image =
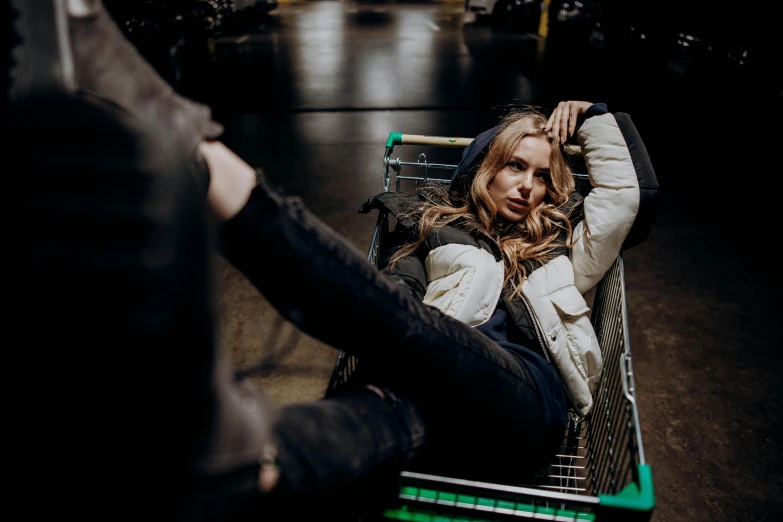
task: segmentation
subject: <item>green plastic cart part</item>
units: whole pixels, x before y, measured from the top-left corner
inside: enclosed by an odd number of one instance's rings
[[[536,506],[504,500],[496,500],[490,498],[456,494],[429,489],[421,489],[405,485],[401,490],[401,496],[413,499],[426,499],[434,503],[439,502],[454,504],[528,513],[542,515],[551,520],[570,520],[595,522],[595,513],[581,513],[573,510],[559,509],[540,506]],[[386,519],[415,522],[482,522],[481,519],[467,519],[460,517],[456,518],[448,516],[409,510],[406,505],[399,509],[390,509],[383,514]]]
[[[654,492],[652,476],[652,472],[650,466],[645,464],[637,466],[638,474],[638,484],[633,482],[616,495],[607,495],[603,494],[599,495],[599,502],[601,506],[626,510],[649,512],[653,510],[655,506]]]
[[[475,496],[465,495],[458,495],[457,498],[457,502],[459,503],[475,505],[477,503],[477,499]]]
[[[440,492],[439,496],[439,500],[445,502],[451,503],[455,503],[457,500],[457,495],[453,493],[444,492]]]
[[[512,510],[512,511],[516,509],[516,505],[515,503],[510,501],[498,500],[497,502],[497,506],[495,506],[499,509]]]
[[[439,492],[435,490],[424,489],[420,489],[419,493],[419,497],[425,499],[435,500],[438,498],[438,494]]]
[[[388,510],[384,512],[384,517],[386,518],[408,522],[490,522],[484,519],[480,519],[459,517],[453,517],[445,515],[441,515],[411,511],[406,508],[402,508],[400,509]]]
[[[427,489],[406,486],[401,488],[401,496],[413,499],[428,499],[434,502],[441,502],[528,512],[558,517],[571,518],[578,520],[594,521],[596,516],[592,513],[580,513],[576,511],[539,507],[507,501],[461,494],[456,494]],[[603,508],[640,512],[651,512],[655,506],[653,479],[651,467],[645,464],[637,467],[638,482],[633,482],[616,495],[598,494],[599,503]],[[423,514],[404,510],[389,510],[385,516],[399,520],[414,520],[410,518],[396,518],[401,513],[405,513],[405,517],[418,516]],[[431,515],[427,515],[426,522],[436,522]],[[459,519],[446,517],[444,521],[455,522]]]
[[[541,515],[545,515],[547,519],[562,520],[595,521],[595,515],[592,513],[582,513],[571,510],[559,509],[540,506],[533,506],[525,504],[517,504],[515,510],[518,511]]]
[[[416,497],[418,494],[418,488],[414,487],[406,486],[402,486],[400,492],[401,496],[412,497]]]
[[[477,505],[480,506],[487,507],[491,507],[489,508],[495,507],[496,501],[493,499],[489,498],[479,497],[477,500]]]
[[[391,132],[389,135],[386,145],[386,147],[393,151],[394,145],[399,145],[403,143],[403,133]]]
[[[406,507],[401,507],[403,508],[386,510],[383,515],[385,518],[395,520],[406,522],[489,522],[484,519],[468,518],[438,514],[411,511]],[[595,522],[595,515],[591,513],[579,513],[569,510],[559,510],[551,508],[536,507],[523,505],[517,505],[517,511],[523,511],[535,514],[546,515],[547,519],[554,520],[561,520]]]

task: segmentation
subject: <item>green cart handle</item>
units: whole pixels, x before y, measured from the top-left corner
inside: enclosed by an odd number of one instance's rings
[[[396,145],[424,145],[455,148],[464,148],[471,144],[474,138],[438,136],[406,134],[395,132],[391,132],[386,143],[384,158],[383,185],[383,191],[388,193],[390,184],[391,174],[389,169],[390,157]],[[564,152],[568,155],[581,155],[582,151],[580,145],[573,145],[569,144],[564,146]],[[578,176],[586,177],[586,175],[575,175]]]
[[[474,140],[472,138],[436,136],[406,134],[391,132],[387,141],[386,146],[391,152],[395,145],[409,144],[422,145],[429,145],[445,147],[466,147]]]
[[[386,143],[387,153],[393,151],[395,145],[409,144],[438,146],[445,147],[467,147],[473,140],[473,138],[418,135],[391,132]],[[581,155],[581,146],[568,144],[564,146],[565,152],[571,155]]]

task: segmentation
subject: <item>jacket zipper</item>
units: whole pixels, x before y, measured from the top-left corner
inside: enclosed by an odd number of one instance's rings
[[[533,323],[536,335],[544,353],[546,360],[551,364],[553,364],[550,356],[549,351],[542,328],[537,317],[534,313],[528,299],[521,291],[519,295],[520,295],[528,313]],[[499,250],[497,244],[493,238],[484,232],[479,230],[478,232],[493,245]]]
[[[528,299],[521,291],[519,295],[520,295],[530,317],[533,323],[536,334],[545,356],[548,362],[552,363],[549,353],[549,349],[542,331],[542,328],[537,317],[534,313]]]
[[[553,364],[559,373],[559,369],[551,360],[548,347],[545,341],[541,327],[537,317],[533,314],[531,306],[527,297],[522,292],[521,294],[523,303],[524,303],[533,322],[535,331],[544,352],[545,357],[550,364]],[[567,407],[567,411],[569,422],[574,423],[581,421],[583,417],[574,407],[567,395],[566,396],[566,401],[572,405]]]

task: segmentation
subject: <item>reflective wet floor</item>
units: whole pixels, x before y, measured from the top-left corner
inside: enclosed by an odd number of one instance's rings
[[[780,88],[763,81],[765,69],[703,78],[683,76],[671,57],[654,57],[634,48],[625,54],[496,28],[465,16],[461,3],[318,2],[283,4],[266,23],[249,33],[220,37],[213,42],[214,62],[188,76],[182,91],[209,103],[226,130],[222,139],[287,193],[300,196],[312,211],[363,253],[368,248],[376,216],[356,212],[363,201],[380,190],[383,150],[389,132],[471,137],[492,125],[504,104],[531,104],[552,108],[561,98],[608,102],[610,110],[630,112],[648,147],[662,190],[658,221],[649,241],[624,253],[632,349],[645,454],[653,470],[657,504],[653,521],[777,520],[783,514],[780,421],[782,355],[778,297],[780,276],[774,272],[779,179],[780,129],[766,126],[781,117]],[[258,293],[232,267],[220,264],[222,340],[240,366],[254,362],[272,345],[286,354],[276,372],[257,381],[280,404],[320,398],[323,394],[337,353],[284,324]],[[456,163],[459,152],[424,149],[427,158]]]

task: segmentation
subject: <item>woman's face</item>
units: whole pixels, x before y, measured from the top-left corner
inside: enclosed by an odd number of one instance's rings
[[[488,188],[490,196],[497,207],[499,215],[511,222],[518,222],[524,219],[530,212],[534,208],[542,202],[547,192],[547,188],[550,177],[550,157],[551,149],[549,139],[543,136],[525,136],[520,142],[507,164],[495,175]]]

